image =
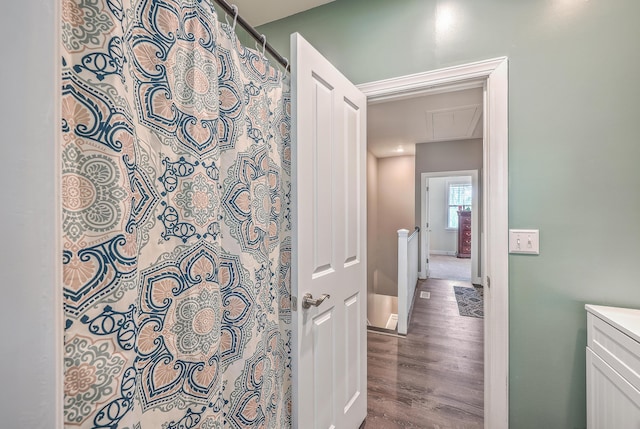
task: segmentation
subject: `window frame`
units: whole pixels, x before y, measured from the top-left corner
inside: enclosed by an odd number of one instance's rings
[[[468,186],[471,190],[471,201],[473,201],[473,184],[471,178],[468,180],[456,179],[447,180],[446,183],[445,201],[446,217],[446,225],[445,230],[454,232],[458,230],[458,226],[452,227],[450,226],[451,214],[450,208],[453,206],[461,206],[458,204],[450,205],[450,190],[451,186],[457,186],[461,185]],[[472,207],[472,203],[464,206]]]

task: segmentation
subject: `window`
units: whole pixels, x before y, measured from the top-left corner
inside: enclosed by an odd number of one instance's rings
[[[447,209],[448,207],[447,226],[448,229],[458,229],[458,218],[457,211],[461,208],[464,210],[470,210],[472,203],[472,185],[468,183],[447,183]]]

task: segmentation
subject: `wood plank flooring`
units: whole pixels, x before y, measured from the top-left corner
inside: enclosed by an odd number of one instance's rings
[[[439,429],[457,428],[474,429],[483,428],[483,319],[459,316],[453,289],[453,285],[472,286],[468,282],[433,279],[419,281],[407,338],[400,338],[368,332],[368,416],[360,429],[428,428]],[[430,291],[431,299],[419,299],[419,291]]]

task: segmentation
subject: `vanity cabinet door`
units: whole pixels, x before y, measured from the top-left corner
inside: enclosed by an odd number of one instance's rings
[[[615,428],[624,429],[640,428],[640,392],[629,383],[617,372],[587,346],[586,351],[587,377],[587,429],[611,429]]]

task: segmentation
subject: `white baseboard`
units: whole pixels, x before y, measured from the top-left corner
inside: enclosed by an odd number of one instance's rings
[[[398,314],[391,313],[389,317],[385,327],[385,329],[393,330],[397,330],[398,320]]]
[[[434,250],[430,250],[429,254],[438,255],[455,256],[456,255],[456,251],[452,251]]]

